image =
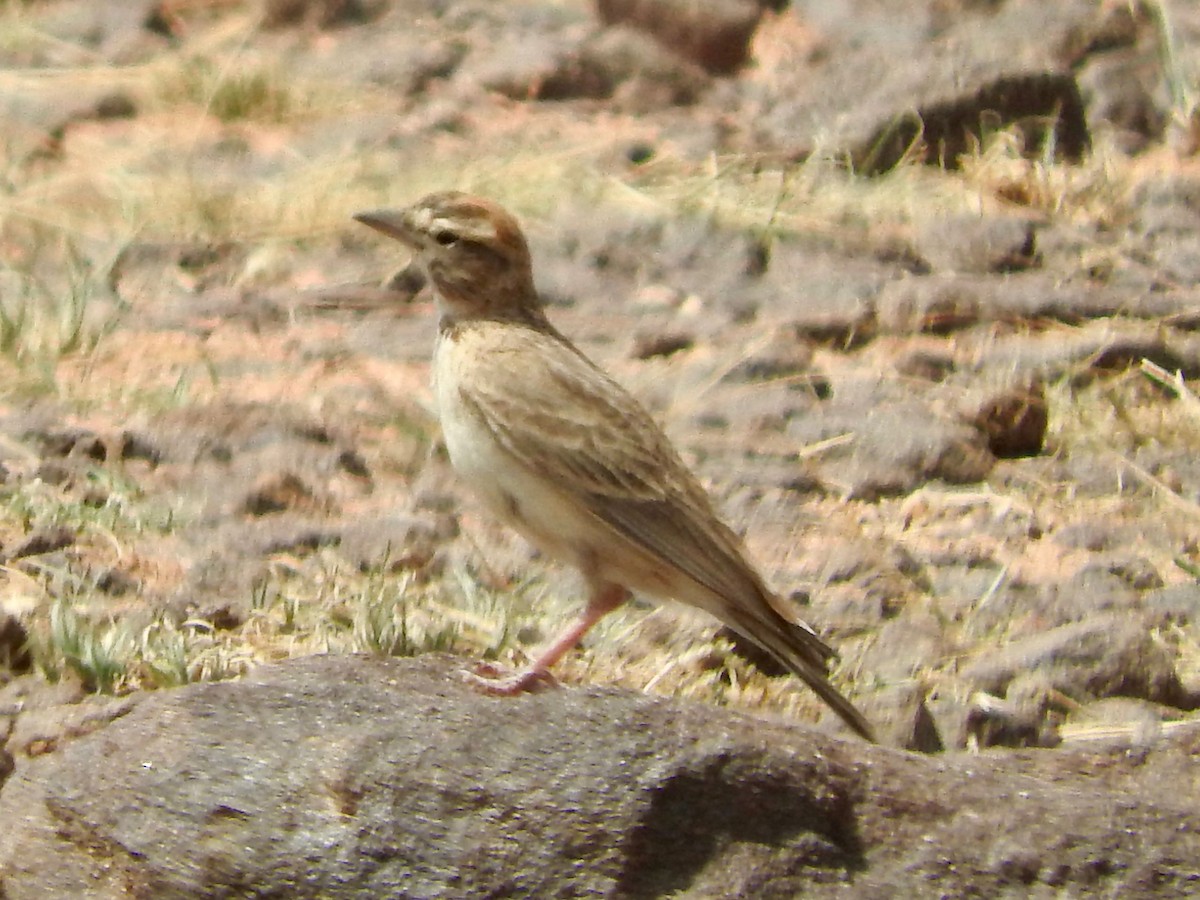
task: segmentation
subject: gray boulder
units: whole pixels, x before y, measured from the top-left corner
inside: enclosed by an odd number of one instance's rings
[[[460,660],[432,656],[409,660],[362,657],[312,657],[263,668],[243,681],[196,685],[148,694],[78,738],[65,738],[35,757],[15,746],[16,766],[0,793],[0,897],[27,898],[421,897],[882,897],[1177,896],[1200,883],[1200,819],[1191,792],[1177,789],[1200,737],[1157,747],[1136,764],[1116,755],[1097,767],[1091,757],[1058,752],[1021,756],[931,758],[837,739],[812,729],[693,704],[598,688],[567,688],[514,698],[483,697],[462,682]]]

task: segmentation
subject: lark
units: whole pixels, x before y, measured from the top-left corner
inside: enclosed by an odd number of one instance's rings
[[[793,618],[748,560],[739,537],[720,519],[707,495],[654,420],[630,394],[594,364],[548,321],[536,291],[527,241],[513,216],[492,201],[460,192],[438,192],[404,209],[363,212],[354,219],[408,246],[427,275],[440,316],[433,366],[434,393],[446,448],[455,471],[497,517],[521,533],[545,554],[580,570],[590,592],[583,614],[543,651],[527,669],[511,677],[487,679],[488,692],[514,695],[547,681],[549,670],[597,621],[629,599],[633,591],[698,606],[769,653],[812,688],[858,735],[874,741],[867,719],[828,681],[827,666],[836,654],[808,625]]]

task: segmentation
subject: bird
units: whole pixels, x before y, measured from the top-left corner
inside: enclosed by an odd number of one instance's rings
[[[427,278],[439,316],[432,368],[433,393],[444,442],[454,471],[500,521],[514,528],[546,556],[577,568],[589,588],[582,614],[543,650],[526,669],[510,676],[481,679],[487,693],[509,695],[532,690],[551,678],[549,671],[597,622],[637,593],[697,606],[761,648],[807,684],[857,735],[874,742],[872,727],[860,711],[829,682],[827,667],[837,654],[809,625],[793,617],[748,559],[740,538],[718,515],[708,495],[646,409],[550,323],[536,290],[528,241],[515,217],[494,201],[459,191],[438,191],[406,207],[356,213],[353,219],[405,245]]]

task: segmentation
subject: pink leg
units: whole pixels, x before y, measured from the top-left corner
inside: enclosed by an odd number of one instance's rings
[[[554,683],[549,671],[568,651],[576,646],[581,639],[599,620],[622,604],[630,596],[629,591],[620,585],[608,584],[596,589],[591,596],[580,618],[551,643],[527,669],[507,677],[495,677],[497,671],[496,667],[485,664],[468,677],[472,684],[486,693],[494,695],[510,696],[532,690],[544,682]]]

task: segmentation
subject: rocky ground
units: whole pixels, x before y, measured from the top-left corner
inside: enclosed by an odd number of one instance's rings
[[[0,251],[0,747],[0,778],[74,742],[97,693],[140,704],[146,690],[245,676],[262,665],[321,652],[414,655],[434,650],[519,663],[579,605],[574,576],[546,566],[458,490],[439,446],[427,388],[432,306],[401,251],[349,220],[352,213],[457,186],[495,197],[525,222],[550,318],[655,411],[776,587],[842,651],[835,678],[895,747],[927,752],[987,749],[998,772],[1028,764],[1013,746],[1050,754],[1186,754],[1200,699],[1200,174],[1195,93],[1200,64],[1200,15],[1183,3],[859,0],[780,3],[368,0],[185,0],[112,4],[49,0],[0,5]],[[561,680],[698,700],[805,725],[824,716],[816,700],[697,612],[638,603],[610,617],[562,667]],[[1166,799],[1179,789],[1179,766],[1163,764],[1137,790]],[[1128,790],[1116,767],[1096,766],[1088,790]]]

